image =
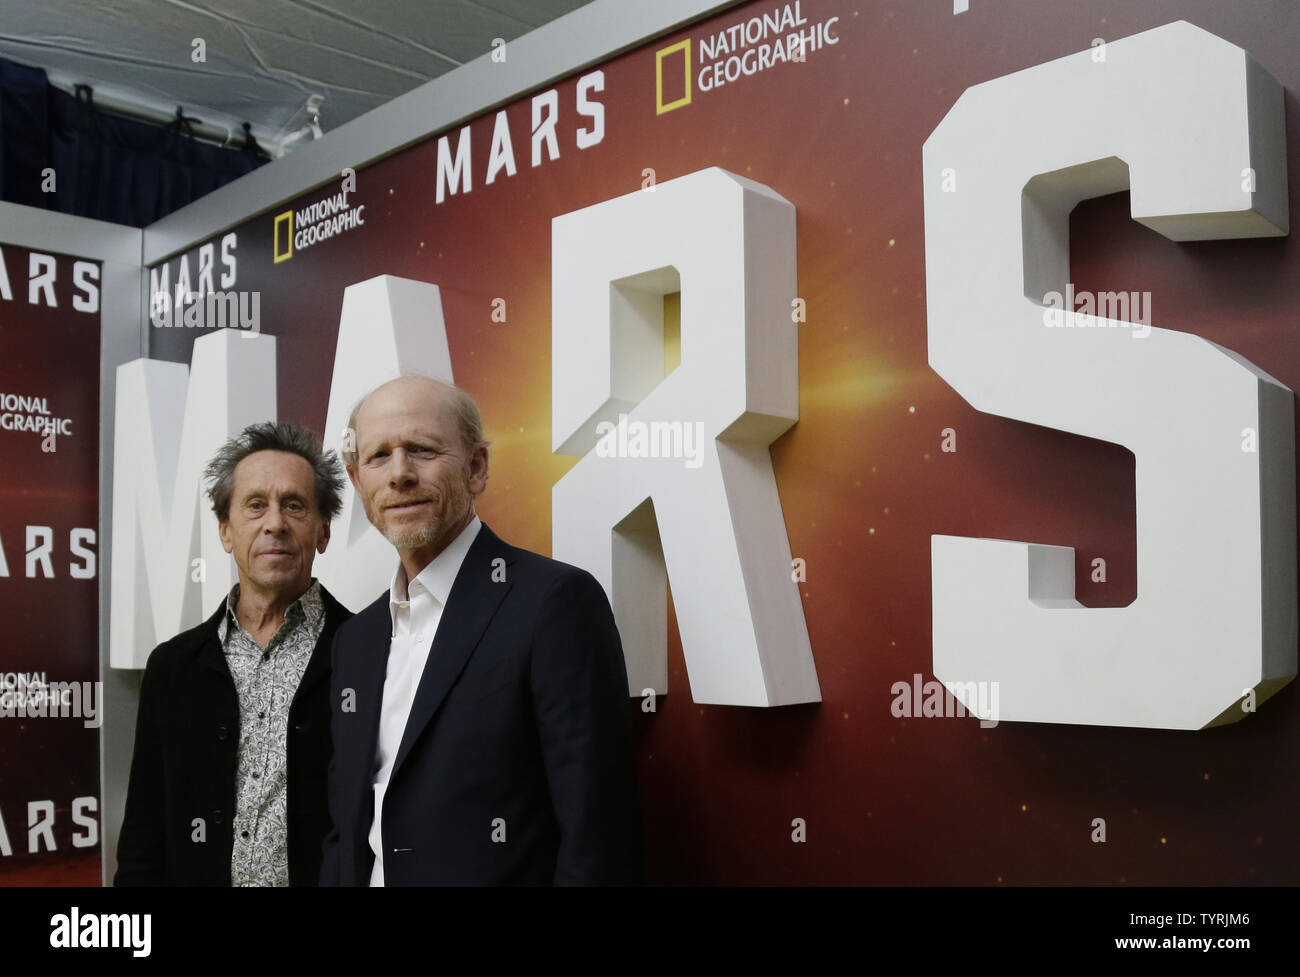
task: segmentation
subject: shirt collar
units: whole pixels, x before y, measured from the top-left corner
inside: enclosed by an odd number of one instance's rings
[[[284,623],[292,629],[305,625],[309,628],[315,628],[324,613],[324,605],[319,581],[314,577],[309,588],[286,609]],[[238,605],[240,590],[240,585],[237,581],[229,595],[225,606],[226,612],[218,623],[218,640],[224,642],[231,622],[240,627],[236,611]]]
[[[483,524],[476,513],[460,534],[419,573],[415,580],[414,587],[423,590],[435,598],[442,607],[446,606],[451,590],[464,559]],[[390,581],[389,596],[389,607],[393,633],[397,631],[397,616],[399,605],[408,602],[411,595],[412,585],[401,586],[405,581],[405,572],[400,560]],[[402,600],[398,595],[402,592],[407,593],[407,600]]]

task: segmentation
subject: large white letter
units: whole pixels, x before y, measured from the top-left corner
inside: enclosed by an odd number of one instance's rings
[[[1068,291],[1068,213],[1081,200],[1130,188],[1132,218],[1174,240],[1276,236],[1288,231],[1282,90],[1243,50],[1182,21],[1109,44],[1104,62],[1083,52],[968,89],[926,143],[923,152],[930,365],[977,410],[1125,445],[1136,457],[1138,596],[1130,607],[1085,609],[1074,598],[1074,555],[1069,546],[938,536],[932,539],[934,672],[944,683],[998,682],[1002,720],[1192,729],[1241,719],[1245,689],[1264,699],[1296,674],[1297,607],[1293,398],[1290,390],[1229,350],[1175,329],[1137,330],[1129,323],[1064,314],[1064,327],[1044,324],[1044,295]],[[958,191],[945,186],[945,171],[956,171]]]
[[[380,384],[406,373],[417,373],[452,384],[453,378],[439,289],[436,285],[390,276],[379,276],[345,288],[324,437],[326,447],[341,451],[351,411],[361,397]],[[345,487],[343,508],[335,522],[326,552],[315,559],[314,571],[323,584],[344,604],[357,610],[371,603],[387,586],[396,565],[395,548],[371,525],[350,483]]]
[[[460,192],[468,193],[471,189],[471,151],[470,126],[465,126],[460,130],[455,157],[451,157],[448,135],[440,136],[437,145],[435,202],[440,205],[448,194],[454,195]]]
[[[693,699],[703,703],[768,706],[821,700],[800,596],[791,576],[791,555],[768,448],[798,417],[797,332],[789,313],[796,286],[795,210],[785,199],[758,183],[712,168],[562,216],[553,220],[553,450],[582,458],[553,488],[553,555],[591,571],[610,595],[627,659],[630,694],[667,691],[665,565],[671,584]],[[702,433],[696,458],[646,456],[620,442],[664,424]],[[663,295],[681,291],[681,365],[664,376]]]
[[[111,667],[142,669],[153,646],[202,621],[228,594],[235,580],[233,562],[221,545],[217,524],[201,482],[202,469],[224,441],[250,424],[276,419],[275,338],[221,330],[194,341],[191,370],[180,364],[140,358],[117,368],[113,494],[110,661]],[[192,560],[202,558],[206,573],[194,574]]]

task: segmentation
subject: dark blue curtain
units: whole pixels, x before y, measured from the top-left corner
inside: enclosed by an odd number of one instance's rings
[[[144,226],[269,161],[252,139],[246,149],[226,149],[196,140],[182,118],[165,127],[118,118],[94,109],[91,91],[82,87],[75,96],[50,86],[43,70],[0,59],[0,198],[8,201],[137,227]],[[55,192],[43,191],[45,169],[54,170]]]

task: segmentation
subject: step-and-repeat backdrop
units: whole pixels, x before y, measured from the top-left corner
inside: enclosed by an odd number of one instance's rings
[[[100,264],[0,243],[0,884],[98,884],[100,873],[99,828],[98,677]]]
[[[635,431],[647,405],[699,404],[707,447],[684,438],[678,474],[646,476],[655,504],[621,526],[631,539],[657,518],[669,586],[666,666],[656,675],[657,606],[629,627],[627,589],[612,598],[652,695],[634,696],[650,881],[678,883],[1286,882],[1296,879],[1300,855],[1290,830],[1296,805],[1295,568],[1292,400],[1300,370],[1294,327],[1300,260],[1286,235],[1282,120],[1300,83],[1300,22],[1275,3],[800,2],[746,4],[573,75],[266,212],[152,269],[151,357],[189,364],[197,340],[227,327],[199,297],[221,292],[234,328],[274,338],[277,416],[327,432],[332,384],[404,334],[389,316],[443,325],[453,377],[480,401],[493,447],[492,476],[479,513],[507,541],[561,557],[573,545],[574,477],[599,487],[592,455],[615,463],[656,453]],[[71,377],[80,346],[54,333],[53,309],[5,304],[45,323],[25,341],[48,370],[4,362],[4,393],[45,399],[77,432],[46,457],[35,434],[6,433],[6,506],[5,671],[63,678],[81,628],[76,527],[93,526],[93,492],[64,498],[70,484],[93,486],[94,451],[78,440],[95,401]],[[17,862],[30,799],[53,801],[56,858],[73,851],[81,784],[67,753],[5,720],[4,748],[22,743],[24,764],[6,763],[2,809]],[[54,579],[25,578],[23,533],[50,525]],[[712,575],[692,567],[692,547],[719,538],[736,550]],[[345,304],[347,290],[382,275],[420,283],[361,301]],[[383,590],[386,576],[348,580],[354,608]],[[590,493],[591,537],[609,533],[609,501]],[[711,605],[737,635],[710,632]],[[374,312],[373,349],[356,340]],[[77,483],[59,465],[87,466]]]

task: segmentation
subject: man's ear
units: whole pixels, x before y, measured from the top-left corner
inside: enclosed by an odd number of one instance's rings
[[[489,453],[486,445],[479,443],[472,451],[470,457],[470,469],[469,486],[472,494],[476,496],[482,493],[485,489],[489,473]]]
[[[230,525],[228,521],[219,521],[219,532],[223,547],[227,553],[233,553],[233,541],[230,529]]]
[[[317,547],[317,552],[322,554],[325,552],[330,539],[331,522],[327,520],[323,520],[321,529],[318,535]]]
[[[356,470],[354,464],[346,464],[345,469],[350,481],[358,495],[361,496],[361,486],[358,479]]]

